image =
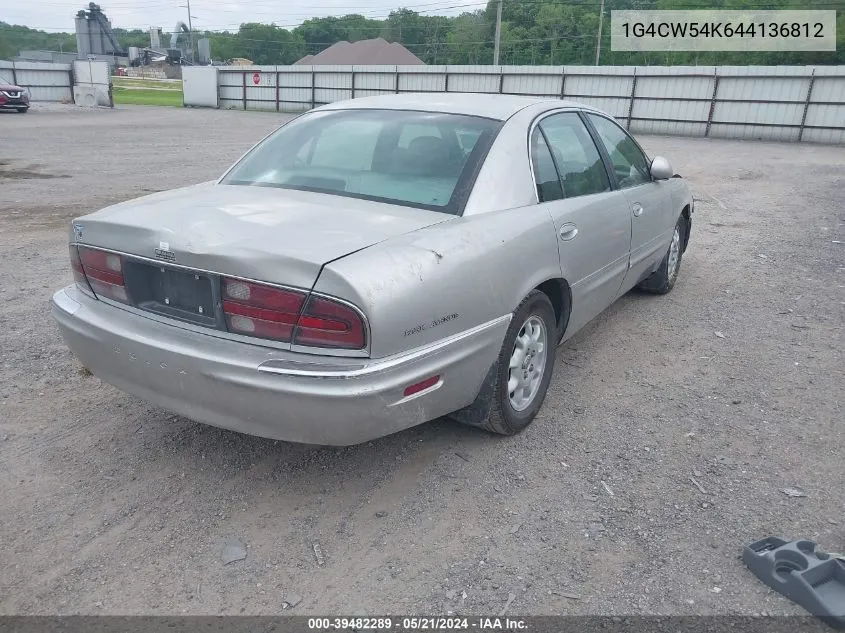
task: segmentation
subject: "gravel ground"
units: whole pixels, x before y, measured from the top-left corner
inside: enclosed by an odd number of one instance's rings
[[[160,108],[76,109],[59,106],[0,116],[0,292],[5,306],[0,316],[0,543],[0,614],[273,614],[294,603],[289,613],[498,613],[510,599],[509,614],[790,614],[802,611],[758,582],[738,558],[742,546],[770,534],[817,539],[825,550],[845,550],[843,314],[845,310],[845,148],[661,137],[642,138],[648,150],[665,155],[689,179],[700,202],[678,285],[664,298],[630,293],[559,350],[550,394],[535,424],[516,438],[498,438],[441,421],[352,448],[314,448],[249,437],[200,425],[139,401],[80,371],[49,317],[48,302],[51,292],[71,281],[65,236],[70,218],[119,200],[216,177],[236,156],[284,120],[277,114]],[[226,542],[245,547],[246,558],[224,565],[220,553]],[[792,498],[780,490],[798,487],[808,496]]]

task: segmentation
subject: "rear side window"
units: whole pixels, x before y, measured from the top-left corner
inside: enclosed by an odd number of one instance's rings
[[[558,175],[550,150],[538,126],[532,134],[531,148],[535,182],[539,201],[546,202],[563,198],[563,194]]]
[[[598,150],[583,122],[577,113],[562,113],[545,117],[539,125],[548,140],[558,172],[562,181],[564,197],[570,198],[610,191],[611,187],[606,168]]]

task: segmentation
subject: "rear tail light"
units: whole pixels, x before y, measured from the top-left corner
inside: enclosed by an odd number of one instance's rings
[[[290,341],[306,295],[300,292],[228,278],[224,278],[222,282],[223,308],[227,325],[230,331],[242,334],[286,342]]]
[[[125,287],[123,272],[123,257],[115,254],[83,247],[78,247],[78,264],[74,261],[73,252],[73,247],[71,247],[71,259],[75,277],[79,284],[79,274],[83,276],[97,296],[114,300],[122,303],[129,304],[130,300]]]
[[[306,346],[356,350],[366,348],[366,327],[362,315],[353,307],[343,302],[294,290],[231,278],[223,277],[221,281],[222,307],[227,328],[230,332]],[[132,304],[124,280],[124,256],[76,245],[70,245],[70,258],[75,282],[84,290],[92,290],[97,297],[110,299],[127,304]]]
[[[311,296],[298,322],[293,343],[311,346],[350,349],[361,349],[365,347],[366,342],[364,321],[358,311],[346,304],[326,298]]]
[[[74,244],[69,247],[69,253],[74,280],[82,289],[90,292],[90,287],[86,278],[82,265],[77,247]]]
[[[366,344],[365,325],[362,317],[353,307],[327,298],[311,296],[306,302],[306,293],[229,278],[222,278],[223,309],[228,327],[231,332],[308,346],[349,349],[363,349]]]

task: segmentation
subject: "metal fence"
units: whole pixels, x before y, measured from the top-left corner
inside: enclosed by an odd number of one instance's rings
[[[29,89],[31,101],[73,102],[73,73],[71,64],[40,62],[16,62],[0,60],[0,82],[13,84]]]
[[[187,93],[184,105],[208,105],[211,101],[223,108],[299,111],[330,102],[373,95],[418,92],[452,92],[497,93],[571,99],[605,110],[636,132],[726,138],[845,143],[845,66],[772,67],[458,66],[236,66],[212,68],[195,68],[193,72],[214,74],[217,81],[206,81],[208,87],[216,85],[217,94],[198,98],[195,104]]]

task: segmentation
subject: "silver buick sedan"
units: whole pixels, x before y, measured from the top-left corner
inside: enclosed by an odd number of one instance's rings
[[[317,108],[288,122],[249,151],[218,180],[128,201],[73,220],[70,230],[70,257],[75,283],[55,293],[52,311],[68,346],[93,373],[126,392],[197,421],[250,434],[303,443],[341,445],[360,443],[443,416],[499,434],[517,434],[538,414],[553,375],[556,348],[632,287],[659,294],[673,289],[690,235],[693,200],[688,187],[663,157],[650,157],[610,115],[578,103],[498,95],[428,94],[362,98]]]

